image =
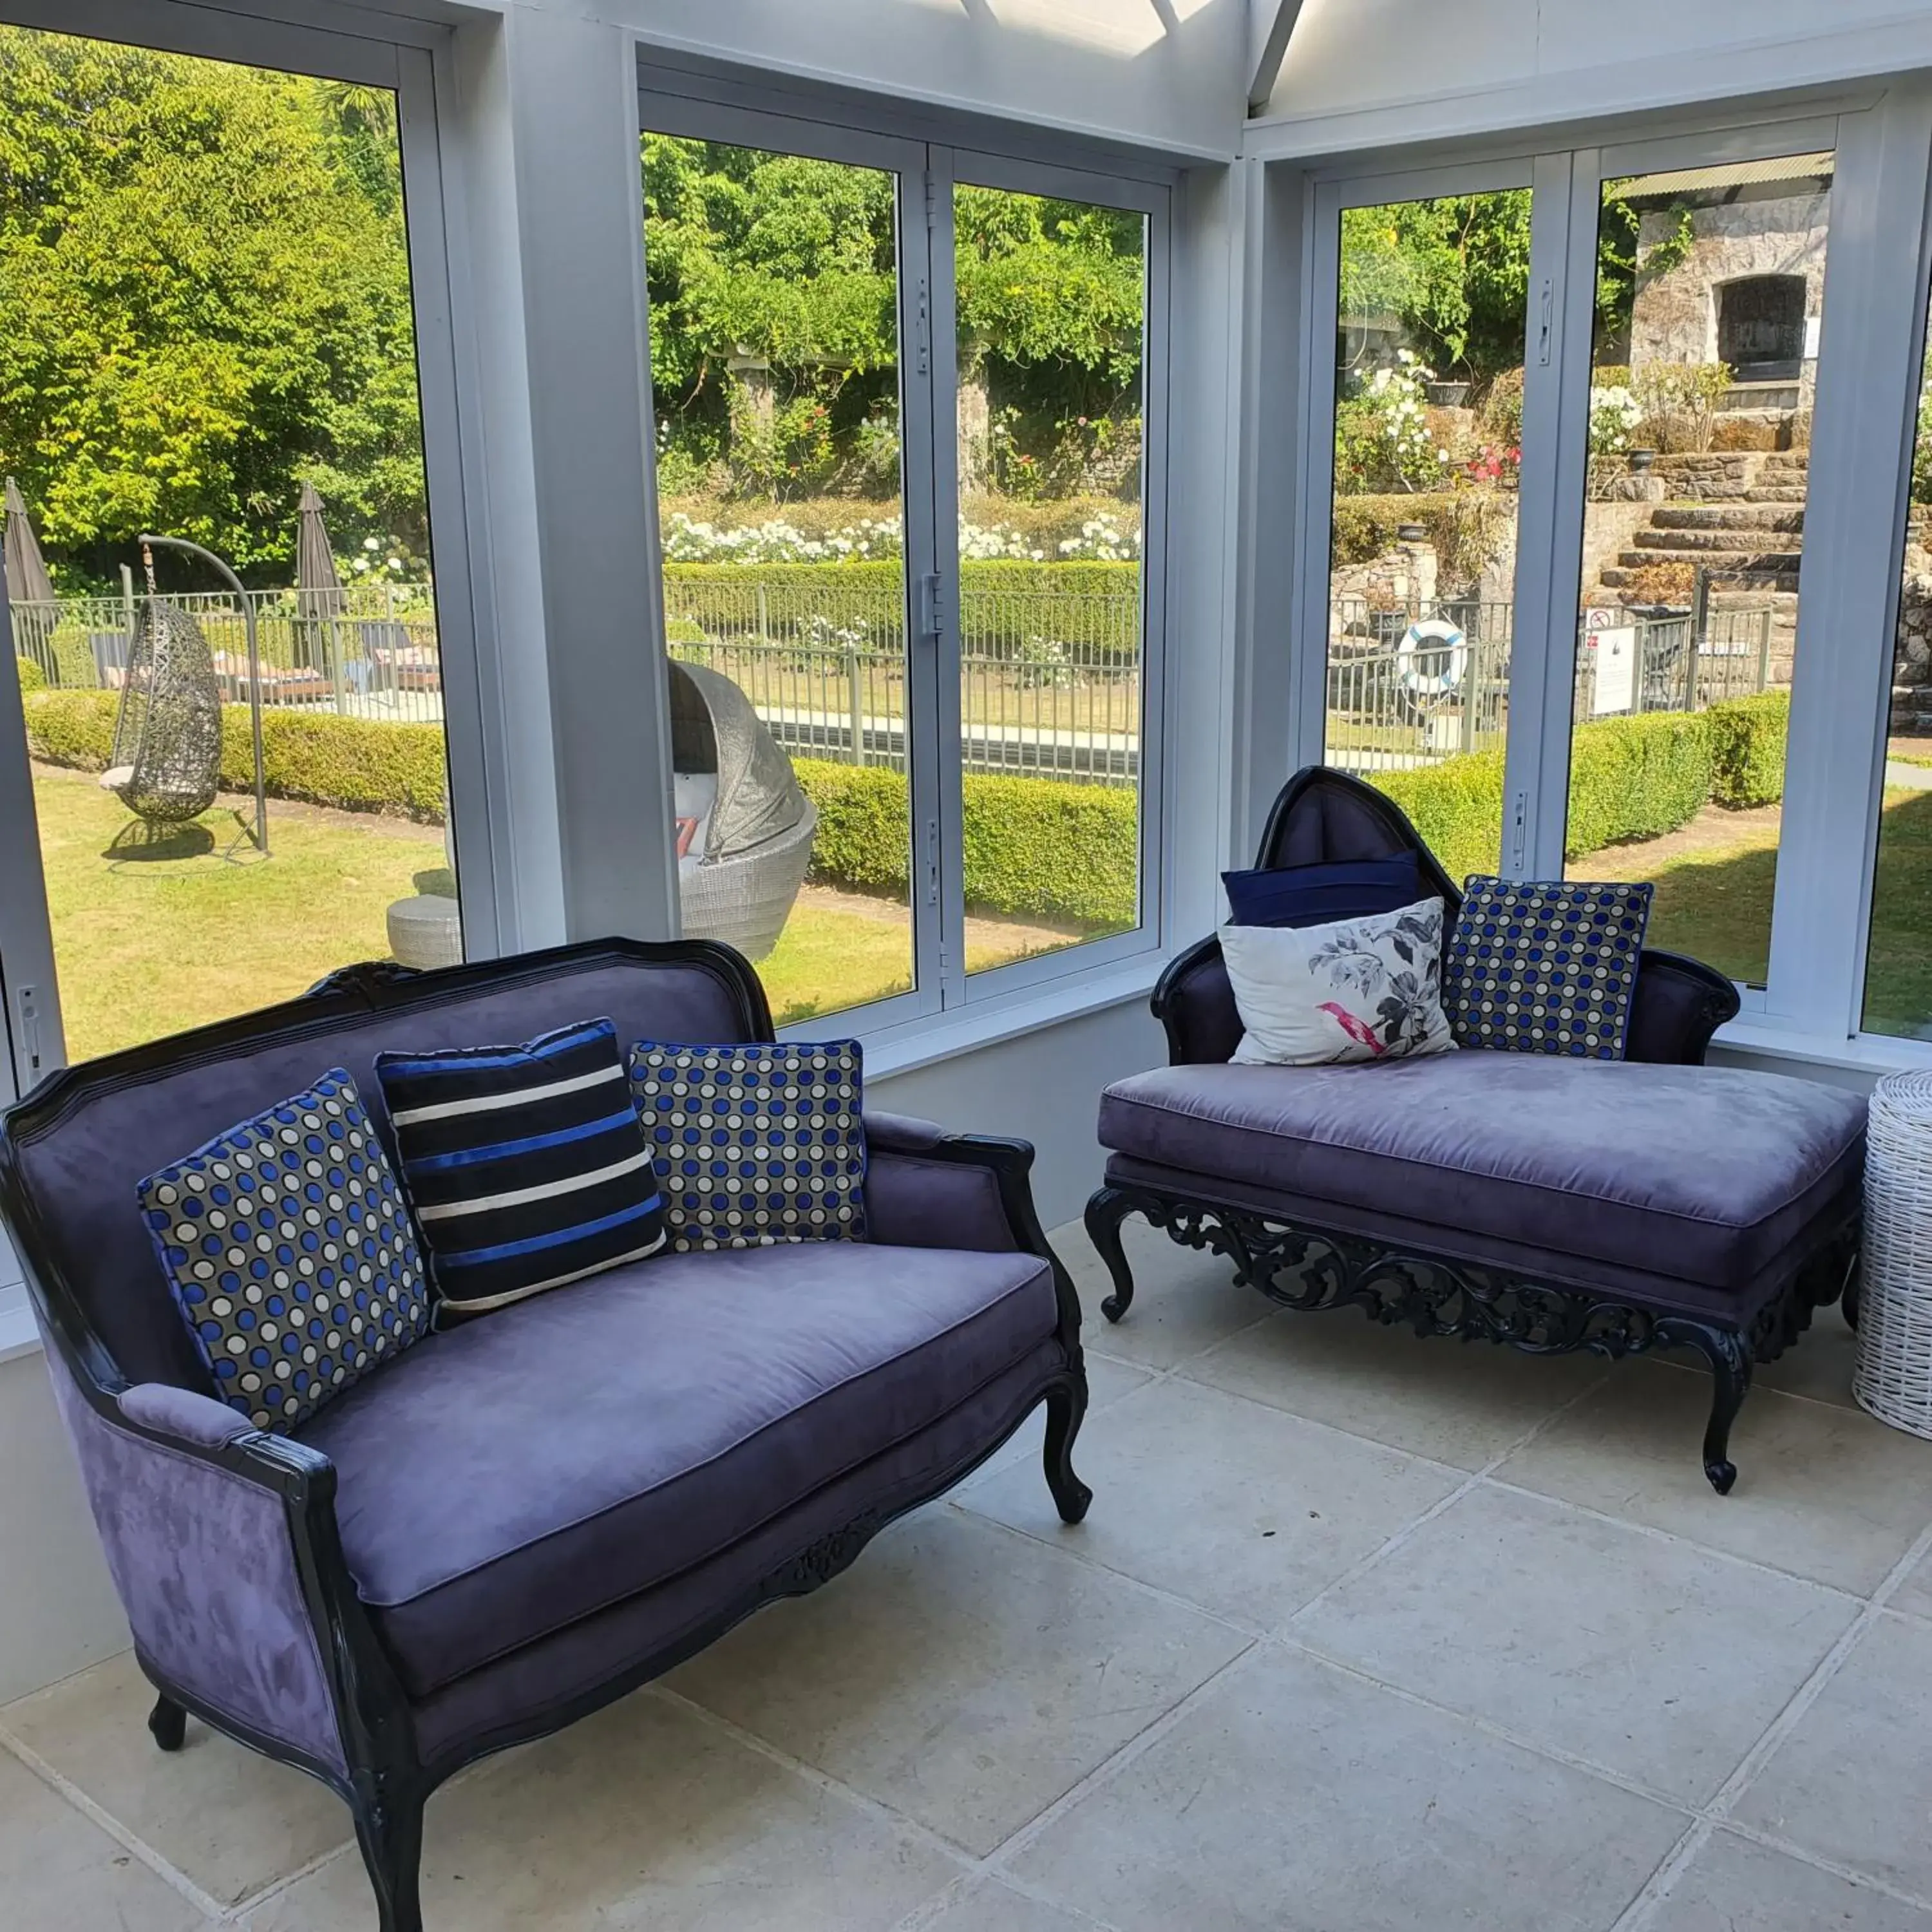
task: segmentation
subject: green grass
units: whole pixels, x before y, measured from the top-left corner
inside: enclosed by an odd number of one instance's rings
[[[86,776],[38,776],[35,796],[68,1056],[76,1060],[293,996],[342,964],[386,956],[386,908],[415,890],[416,874],[442,864],[440,832],[392,819],[346,824],[334,815],[269,809],[270,858],[257,855],[234,812],[218,808],[200,822],[208,849],[195,856],[146,860],[111,846],[135,821],[119,800]]]
[[[1932,793],[1900,788],[1887,792],[1879,841],[1864,1019],[1867,1030],[1922,1037],[1932,1035]]]
[[[1646,940],[1653,946],[1690,954],[1745,983],[1763,983],[1767,974],[1778,831],[1774,824],[1743,830],[1736,840],[1650,866],[1644,863],[1642,843],[1609,848],[1574,867],[1574,875],[1652,879],[1657,888]],[[1932,793],[1895,788],[1886,794],[1879,843],[1863,1024],[1868,1031],[1932,1037]]]
[[[118,800],[83,775],[40,773],[35,794],[69,1058],[84,1059],[295,996],[330,970],[357,960],[387,956],[386,908],[443,874],[440,831],[394,819],[269,806],[270,858],[260,858],[233,810],[218,807],[197,824],[192,856],[144,859],[114,844],[135,823]],[[800,906],[760,972],[780,1024],[904,992],[910,984],[908,919]],[[969,970],[1065,940],[1044,928],[1030,938],[1006,926],[997,943],[968,945]]]

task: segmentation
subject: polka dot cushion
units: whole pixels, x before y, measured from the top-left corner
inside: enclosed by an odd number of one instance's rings
[[[704,1047],[638,1042],[630,1054],[631,1082],[658,1168],[673,1250],[688,1252],[818,1240],[863,1240],[866,1144],[861,1120],[862,1059],[859,1042],[847,1041]]]
[[[1447,951],[1442,1000],[1458,1043],[1463,1047],[1615,1060],[1624,1058],[1632,998],[1653,890],[1650,884],[1529,882],[1472,877]]]
[[[139,1184],[140,1205],[182,1312],[223,1398],[260,1427],[286,1430],[428,1332],[430,1303],[413,1230],[389,1165],[347,1072],[336,1069],[311,1088],[235,1127]]]

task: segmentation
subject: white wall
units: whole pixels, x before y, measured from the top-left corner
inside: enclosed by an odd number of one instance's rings
[[[1074,128],[1185,153],[1226,156],[1232,152],[1243,112],[1246,0],[605,0],[598,16],[623,22],[663,43],[793,73],[884,90],[902,100],[930,100],[1052,127]],[[516,0],[516,4],[551,11],[578,7],[582,0]]]
[[[1446,7],[1438,0],[1306,0],[1264,118],[1249,129],[1250,152],[1317,153],[1553,123],[1858,79],[1932,64],[1932,4],[1919,0],[1489,0]]]

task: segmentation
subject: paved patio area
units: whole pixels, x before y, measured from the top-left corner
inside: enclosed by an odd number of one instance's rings
[[[472,1769],[430,1804],[424,1901],[431,1928],[692,1932],[1932,1932],[1932,1445],[1884,1429],[1850,1403],[1851,1338],[1836,1316],[1761,1378],[1734,1437],[1738,1488],[1720,1501],[1698,1468],[1704,1378],[1668,1364],[1537,1360],[1375,1329],[1355,1316],[1287,1316],[1226,1281],[1225,1265],[1142,1233],[1142,1292],[1125,1325],[1089,1328],[1095,1403],[1078,1455],[1096,1498],[1085,1526],[1060,1527],[1037,1472],[1037,1423],[960,1492],[895,1527],[832,1587],[760,1616],[674,1676],[555,1738]],[[164,1760],[148,1740],[143,1688],[122,1658],[0,1711],[0,1893],[10,1932],[117,1925],[176,1932],[226,1919],[262,1932],[364,1932],[374,1916],[343,1808],[320,1789],[190,1724],[188,1750]],[[1099,1269],[1075,1228],[1056,1236],[1096,1305]]]

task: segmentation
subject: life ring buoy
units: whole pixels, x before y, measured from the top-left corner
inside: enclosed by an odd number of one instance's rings
[[[1460,688],[1467,674],[1469,652],[1466,636],[1458,627],[1444,619],[1430,619],[1412,622],[1396,648],[1397,680],[1406,693],[1414,698],[1438,698],[1450,695]],[[1442,663],[1442,670],[1425,672],[1420,664],[1424,658]]]

